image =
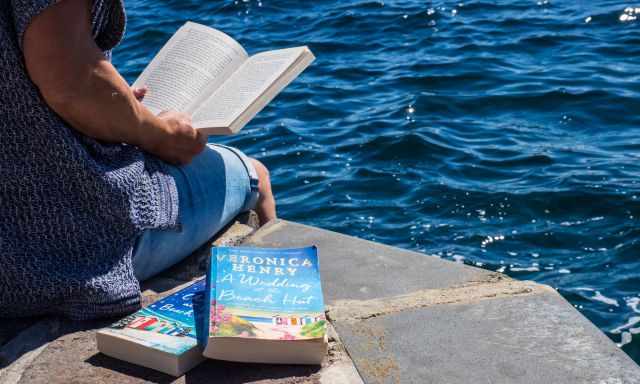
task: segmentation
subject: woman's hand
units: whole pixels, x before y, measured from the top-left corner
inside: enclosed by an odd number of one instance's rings
[[[141,143],[141,148],[170,163],[177,164],[188,164],[198,154],[204,149],[207,142],[207,136],[200,131],[192,127],[191,122],[191,117],[183,113],[172,111],[167,111],[160,113],[157,117],[163,124],[163,129],[159,131],[155,130],[149,132],[149,137]]]
[[[157,116],[164,124],[164,132],[165,134],[150,140],[149,148],[142,148],[157,156],[163,160],[175,164],[186,164],[191,162],[192,158],[203,150],[208,138],[191,126],[191,119],[189,115],[173,111],[164,111]],[[137,88],[132,87],[131,90],[137,100],[141,102],[148,91],[147,87]]]
[[[135,88],[132,87],[131,90],[137,100],[141,102],[144,98],[148,90],[148,88],[147,87]]]

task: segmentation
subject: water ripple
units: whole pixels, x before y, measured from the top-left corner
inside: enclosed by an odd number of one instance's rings
[[[552,285],[635,359],[640,362],[639,308],[640,304],[640,231],[637,226],[640,215],[640,65],[636,59],[640,53],[640,4],[603,0],[581,3],[520,0],[512,1],[401,1],[301,2],[290,0],[245,0],[212,2],[169,0],[160,3],[128,0],[129,24],[126,41],[115,51],[114,62],[129,80],[133,80],[168,37],[186,20],[196,20],[221,29],[236,37],[251,52],[306,43],[317,54],[317,61],[237,136],[216,140],[239,147],[269,165],[282,217],[299,221]]]

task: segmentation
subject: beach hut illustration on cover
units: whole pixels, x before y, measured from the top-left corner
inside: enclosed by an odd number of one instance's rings
[[[188,335],[191,330],[189,327],[183,327],[175,323],[164,320],[151,316],[140,316],[142,317],[137,317],[126,325],[129,328],[154,332],[174,336],[183,336]]]
[[[272,324],[278,326],[302,326],[320,321],[325,319],[321,316],[314,317],[304,316],[284,316],[276,315],[272,317]]]

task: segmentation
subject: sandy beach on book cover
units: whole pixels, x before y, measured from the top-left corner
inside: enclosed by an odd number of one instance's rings
[[[315,246],[297,249],[223,248],[219,248],[212,251],[211,281],[216,277],[209,293],[209,337],[239,337],[272,340],[309,340],[323,338],[326,326],[320,277],[319,279],[317,252]]]
[[[239,337],[275,340],[307,340],[320,338],[324,336],[326,323],[324,314],[316,312],[299,313],[273,312],[246,309],[226,306],[218,304],[216,308],[217,312],[212,314],[214,320],[209,331],[211,337]]]

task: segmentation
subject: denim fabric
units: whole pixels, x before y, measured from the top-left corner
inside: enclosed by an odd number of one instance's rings
[[[175,179],[179,198],[179,230],[148,229],[140,236],[134,248],[133,261],[134,274],[141,281],[147,279],[180,261],[202,245],[238,214],[254,207],[258,196],[258,179],[254,167],[245,155],[237,149],[215,144],[209,144],[202,153],[195,157],[191,164],[184,166],[170,166],[169,171]]]

